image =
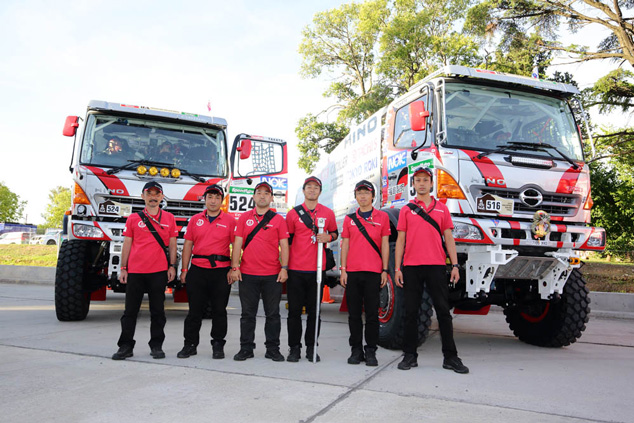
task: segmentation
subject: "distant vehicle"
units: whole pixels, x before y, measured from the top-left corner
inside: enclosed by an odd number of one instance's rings
[[[0,235],[0,244],[28,244],[31,236],[31,232],[8,232]]]
[[[9,222],[0,222],[0,234],[11,232],[30,232],[34,235],[36,231],[37,227],[36,225],[28,224],[24,224]]]
[[[30,244],[47,245],[58,245],[59,241],[59,237],[62,230],[60,229],[50,229],[43,235],[39,235],[31,237]]]

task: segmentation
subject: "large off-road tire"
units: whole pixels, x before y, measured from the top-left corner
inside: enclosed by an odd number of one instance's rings
[[[84,288],[84,279],[86,271],[88,243],[86,242],[73,240],[65,240],[60,247],[57,265],[55,281],[55,302],[56,314],[59,321],[80,321],[85,319],[88,313],[90,304],[90,293]]]
[[[565,286],[560,300],[554,303],[543,301],[530,307],[512,306],[505,308],[506,321],[513,332],[520,340],[529,344],[545,347],[560,347],[567,346],[575,342],[586,328],[585,324],[589,321],[590,303],[589,292],[581,273],[576,269],[574,269]]]
[[[391,241],[390,246],[389,271],[388,282],[385,287],[381,289],[380,295],[379,312],[379,320],[380,324],[379,337],[379,345],[385,348],[392,349],[401,349],[403,345],[405,316],[404,296],[404,292],[402,288],[396,286],[394,279],[395,262],[394,261],[395,243]],[[421,305],[418,317],[418,345],[422,344],[426,341],[431,323],[431,319],[433,312],[433,307],[431,299],[426,290],[423,293]]]

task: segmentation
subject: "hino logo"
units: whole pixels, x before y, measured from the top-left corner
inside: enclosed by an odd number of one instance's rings
[[[108,190],[110,194],[125,195],[125,190],[121,189],[115,189],[109,188]]]
[[[529,188],[522,191],[519,195],[520,201],[525,205],[529,207],[536,207],[540,205],[543,201],[543,196],[540,191],[534,188]]]
[[[487,178],[486,176],[485,181],[488,186],[505,186],[505,180],[503,179],[499,179],[488,177]]]

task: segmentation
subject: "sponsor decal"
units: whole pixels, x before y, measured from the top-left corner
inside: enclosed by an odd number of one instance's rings
[[[231,186],[229,192],[231,193],[240,194],[244,194],[253,195],[254,191],[254,189],[253,188],[245,187],[239,187]]]
[[[198,219],[196,223],[196,225],[200,227],[201,226],[204,224],[204,220],[202,219]]]
[[[487,194],[483,196],[476,199],[477,212],[486,213],[495,213],[503,215],[513,215],[514,204],[513,200],[507,199],[497,196],[491,194]]]
[[[262,176],[261,179],[262,182],[266,182],[268,183],[275,189],[287,190],[288,188],[287,182],[287,178]]]
[[[407,164],[407,151],[403,151],[391,156],[387,158],[388,168],[388,172],[399,169],[403,167]]]
[[[144,222],[143,221],[139,221],[138,224],[139,227],[141,228],[145,228],[146,226]]]
[[[249,219],[246,221],[246,225],[248,226],[252,226],[254,225],[254,221],[253,219]]]

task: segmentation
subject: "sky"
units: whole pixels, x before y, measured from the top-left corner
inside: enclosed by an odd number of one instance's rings
[[[73,140],[62,135],[63,122],[68,115],[84,116],[89,100],[102,100],[218,116],[227,119],[229,140],[242,133],[282,138],[289,143],[289,202],[293,201],[297,187],[306,175],[298,168],[295,130],[298,120],[307,113],[319,113],[331,104],[322,94],[329,83],[327,76],[317,80],[302,78],[299,74],[301,58],[298,52],[302,29],[310,24],[315,13],[337,7],[346,2],[341,0],[266,0],[147,1],[92,0],[88,1],[3,0],[0,5],[0,180],[28,203],[25,210],[27,223],[42,224],[50,190],[58,186],[71,187],[72,181],[69,169]],[[570,68],[584,87],[597,72],[606,73],[597,65],[577,65]]]

